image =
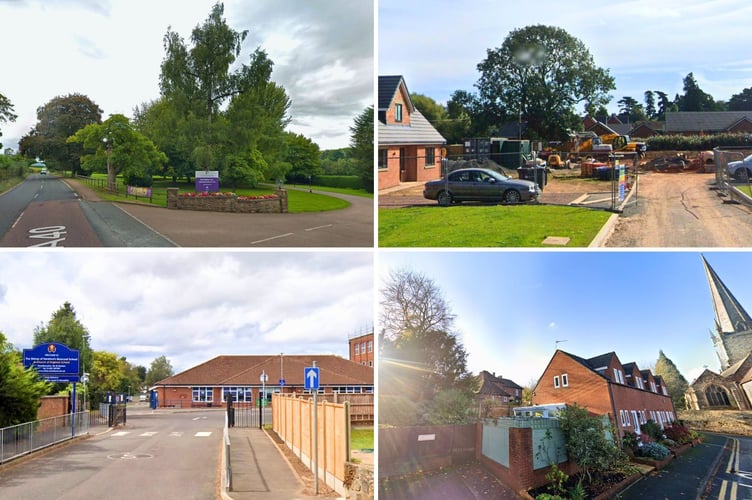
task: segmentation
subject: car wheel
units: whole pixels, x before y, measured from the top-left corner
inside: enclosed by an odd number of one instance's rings
[[[521,196],[519,192],[515,190],[512,189],[505,192],[503,196],[503,200],[508,203],[519,203],[521,200]]]
[[[444,207],[448,206],[452,203],[452,199],[450,194],[446,191],[440,191],[442,192],[438,193],[437,200],[439,205]]]

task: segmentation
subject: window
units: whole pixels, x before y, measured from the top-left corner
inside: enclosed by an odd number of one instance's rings
[[[561,378],[561,382],[563,387],[568,387],[568,374],[562,374]]]
[[[657,393],[657,389],[655,383],[656,382],[651,381],[650,383],[652,392]]]
[[[355,355],[359,355],[360,353],[360,345],[359,343],[355,343],[354,350]]]
[[[427,166],[431,166],[435,165],[435,148],[426,148],[425,151],[425,165]]]
[[[364,354],[366,353],[366,343],[365,341],[361,343],[361,353]]]
[[[368,342],[368,351],[369,353],[373,352],[373,342],[374,341],[370,340]]]
[[[396,104],[395,105],[395,121],[398,122],[402,122],[403,118],[403,113],[402,104],[398,103]]]
[[[387,169],[388,165],[387,166],[388,150],[386,149],[379,149],[378,152],[378,168],[381,169]]]
[[[226,402],[228,399],[228,395],[232,395],[233,401],[238,402],[253,402],[252,391],[251,387],[237,387],[222,387],[222,402]]]
[[[213,402],[213,387],[192,387],[192,402]]]
[[[622,371],[617,368],[613,368],[614,376],[614,381],[618,383],[623,385],[625,384],[624,377]]]
[[[554,388],[558,388],[560,387],[560,383],[559,376],[554,376]]]

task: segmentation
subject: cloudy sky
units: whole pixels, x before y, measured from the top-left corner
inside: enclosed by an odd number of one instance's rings
[[[410,92],[425,94],[444,104],[455,90],[474,91],[479,77],[476,67],[487,56],[487,50],[500,47],[510,31],[532,25],[541,24],[560,27],[584,43],[600,67],[608,68],[617,86],[608,110],[618,112],[617,101],[628,95],[643,103],[645,90],[664,90],[672,99],[676,93],[683,93],[683,78],[692,71],[701,89],[719,100],[724,100],[752,85],[752,66],[748,47],[752,42],[752,32],[743,20],[752,19],[752,4],[745,0],[615,0],[606,2],[543,0],[528,2],[501,2],[490,0],[459,2],[452,0],[378,0],[379,75],[404,74]]]
[[[468,353],[468,367],[475,375],[483,369],[509,378],[523,386],[540,376],[556,348],[587,358],[614,351],[623,363],[634,361],[642,369],[653,367],[661,349],[691,383],[706,367],[718,372],[719,362],[708,333],[714,329],[714,312],[700,252],[558,252],[542,251],[514,252],[382,252],[379,259],[379,280],[376,285],[382,290],[391,269],[406,269],[426,275],[440,288],[457,317],[455,323]],[[748,312],[752,312],[752,271],[738,263],[749,260],[749,254],[734,252],[706,252],[705,258]]]
[[[3,76],[0,80],[0,93],[9,98],[19,119],[14,123],[0,125],[4,147],[16,148],[18,140],[36,124],[36,109],[56,96],[79,92],[88,96],[104,110],[103,118],[116,113],[132,116],[133,107],[159,97],[160,64],[164,56],[163,37],[170,26],[189,44],[192,29],[208,17],[215,0],[0,0],[0,17],[4,25],[0,33],[0,59],[3,63]],[[225,17],[229,26],[237,31],[249,30],[239,62],[247,63],[252,52],[260,45],[275,64],[272,79],[285,88],[293,103],[291,113],[293,119],[288,129],[308,136],[323,149],[347,147],[354,118],[373,102],[374,5],[372,0],[225,0]]]
[[[134,251],[125,252],[81,251],[51,252],[5,251],[0,256],[0,329],[16,348],[32,348],[34,327],[49,323],[51,315],[67,301],[72,304],[80,321],[90,331],[93,349],[114,352],[134,364],[148,367],[154,358],[165,355],[178,372],[221,354],[333,354],[348,358],[348,336],[373,326],[373,256],[371,252],[252,252]]]

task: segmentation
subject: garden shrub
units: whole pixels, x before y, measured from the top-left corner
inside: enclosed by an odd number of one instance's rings
[[[663,460],[670,455],[670,450],[664,446],[658,443],[646,443],[641,447],[640,451],[641,455],[650,458],[657,460]]]
[[[651,437],[655,441],[659,441],[663,436],[663,430],[659,424],[652,420],[649,420],[645,423],[640,426],[641,431]]]
[[[677,442],[669,438],[668,438],[661,440],[659,443],[669,448],[673,448],[677,446],[678,444]]]
[[[630,449],[635,451],[639,448],[640,438],[633,432],[626,431],[623,436],[622,441],[623,447],[626,449]]]
[[[692,441],[691,432],[686,426],[681,424],[676,423],[672,425],[665,428],[664,433],[667,438],[672,440],[680,444],[684,444],[688,443]]]

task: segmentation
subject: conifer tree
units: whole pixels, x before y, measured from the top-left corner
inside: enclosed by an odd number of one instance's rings
[[[689,386],[688,382],[685,378],[679,371],[675,364],[660,350],[658,359],[655,368],[655,374],[661,376],[674,403],[675,408],[680,409],[685,408],[685,400],[684,395]]]

